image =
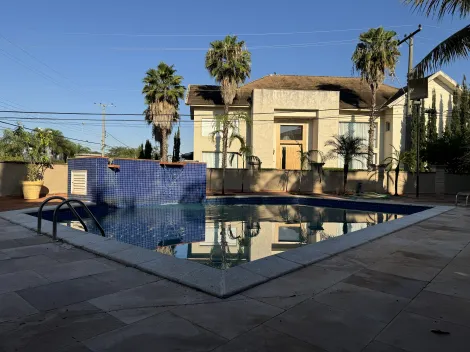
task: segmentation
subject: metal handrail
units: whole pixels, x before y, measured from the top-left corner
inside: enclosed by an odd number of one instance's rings
[[[74,198],[70,198],[72,199],[65,200],[56,207],[53,214],[53,240],[56,240],[57,236],[57,224],[59,211],[62,206],[71,202],[75,202],[80,204],[90,217],[93,220],[100,231],[102,236],[105,237],[105,233],[104,230],[96,218],[91,212],[87,206],[80,200]],[[77,214],[78,216],[78,220],[82,218]]]
[[[44,207],[49,201],[57,199],[64,201],[67,199],[61,196],[51,196],[42,202],[39,208],[38,213],[37,233],[41,235],[42,219],[42,212]],[[76,211],[71,204],[67,203],[68,206],[70,210],[80,222],[83,227],[85,231],[89,231],[85,223]]]

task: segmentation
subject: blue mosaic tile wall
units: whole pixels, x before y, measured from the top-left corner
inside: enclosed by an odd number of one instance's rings
[[[206,163],[188,163],[181,167],[177,167],[169,165],[161,165],[158,161],[148,160],[114,159],[113,164],[120,165],[119,169],[108,168],[108,158],[80,158],[69,160],[68,192],[70,196],[85,200],[92,201],[98,204],[106,204],[117,207],[129,207],[162,204],[187,203],[198,203],[204,201],[206,196]],[[88,191],[86,196],[71,194],[70,185],[71,178],[70,174],[72,170],[88,170]]]

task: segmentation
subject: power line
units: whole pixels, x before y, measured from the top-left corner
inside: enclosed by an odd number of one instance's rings
[[[106,134],[118,142],[125,146],[129,148],[131,148],[131,147],[118,139],[108,132],[106,130]]]
[[[65,139],[82,142],[92,144],[96,144],[100,145],[101,143],[86,141],[88,140],[83,140],[69,137],[63,136]],[[0,123],[16,127],[18,127],[18,125],[6,122],[0,121]],[[27,130],[34,131],[34,129],[28,128],[23,126],[22,128],[26,129]]]
[[[67,35],[86,36],[111,36],[134,37],[214,37],[221,36],[225,37],[227,34],[149,34],[115,33],[95,33],[73,32],[63,33]],[[303,31],[285,32],[277,32],[255,33],[236,33],[233,35],[242,36],[265,36],[288,35],[313,34],[318,33],[329,33],[340,32],[357,31],[361,31],[370,29],[370,27],[368,28],[337,29],[325,30]],[[388,28],[400,28],[414,26],[411,24],[406,24],[404,25],[382,26]]]
[[[59,76],[78,86],[78,84],[77,84],[70,79],[47,64],[30,53],[25,49],[16,43],[10,40],[0,33],[0,37],[11,45],[12,45],[20,50],[34,60],[35,60],[47,68],[54,72]]]

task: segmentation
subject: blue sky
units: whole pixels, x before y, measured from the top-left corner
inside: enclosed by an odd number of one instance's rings
[[[413,30],[421,23],[424,29],[415,39],[415,63],[440,41],[468,22],[449,18],[439,22],[414,13],[399,0],[339,0],[326,2],[298,0],[282,1],[277,0],[265,1],[210,2],[182,0],[175,2],[141,0],[127,1],[117,0],[46,1],[23,0],[19,1],[5,1],[2,5],[2,19],[0,26],[0,71],[0,110],[8,110],[15,106],[18,110],[99,112],[95,102],[114,103],[116,107],[107,109],[111,113],[141,113],[145,108],[141,94],[142,80],[146,70],[162,61],[174,65],[186,84],[209,84],[213,82],[204,67],[204,56],[210,41],[223,38],[226,34],[239,34],[252,52],[252,80],[274,72],[281,74],[351,76],[351,58],[360,31],[381,25],[398,33],[400,38]],[[62,130],[65,136],[99,142],[101,132],[100,117],[96,116],[97,121],[42,121],[24,122],[27,127],[50,127]],[[136,146],[152,136],[146,122],[108,122],[108,131],[115,139],[108,137],[107,144]],[[182,117],[182,152],[192,151],[193,146],[193,128],[189,117]],[[468,61],[461,60],[442,69],[459,82],[464,73],[470,74]],[[390,84],[400,86],[406,82],[407,48],[405,44],[397,71],[398,79]],[[189,113],[188,107],[181,103],[181,114]],[[139,117],[109,117],[114,120]],[[100,145],[88,145],[98,150]],[[15,115],[0,113],[1,117]],[[2,119],[11,123],[15,119]]]

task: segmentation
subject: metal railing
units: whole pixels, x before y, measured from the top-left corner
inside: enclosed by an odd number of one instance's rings
[[[104,230],[96,218],[85,204],[80,200],[73,198],[72,199],[68,199],[59,204],[54,211],[53,216],[53,240],[56,240],[57,234],[57,227],[58,217],[59,211],[62,206],[66,204],[69,205],[70,202],[74,202],[80,204],[87,213],[88,215],[94,222],[100,231],[102,236],[105,237],[105,233]],[[79,220],[82,218],[77,214]]]
[[[51,196],[42,202],[39,208],[38,212],[37,233],[39,234],[41,233],[42,221],[42,212],[44,207],[49,201],[58,199],[59,200],[65,201],[67,199],[61,196]],[[84,229],[84,230],[88,232],[88,229],[86,225],[83,220],[76,211],[71,204],[67,203],[68,206],[70,210],[80,222]]]
[[[53,240],[57,240],[57,226],[59,210],[63,205],[67,205],[70,210],[77,219],[81,224],[86,232],[88,232],[88,228],[82,218],[70,203],[77,203],[82,206],[85,211],[88,215],[94,222],[103,237],[105,236],[105,232],[103,228],[84,202],[78,199],[73,198],[69,199],[59,196],[53,196],[46,199],[40,206],[38,212],[38,222],[37,233],[40,234],[41,233],[42,219],[42,212],[44,207],[49,201],[58,199],[63,201],[55,208],[53,215],[53,232],[52,234]]]

